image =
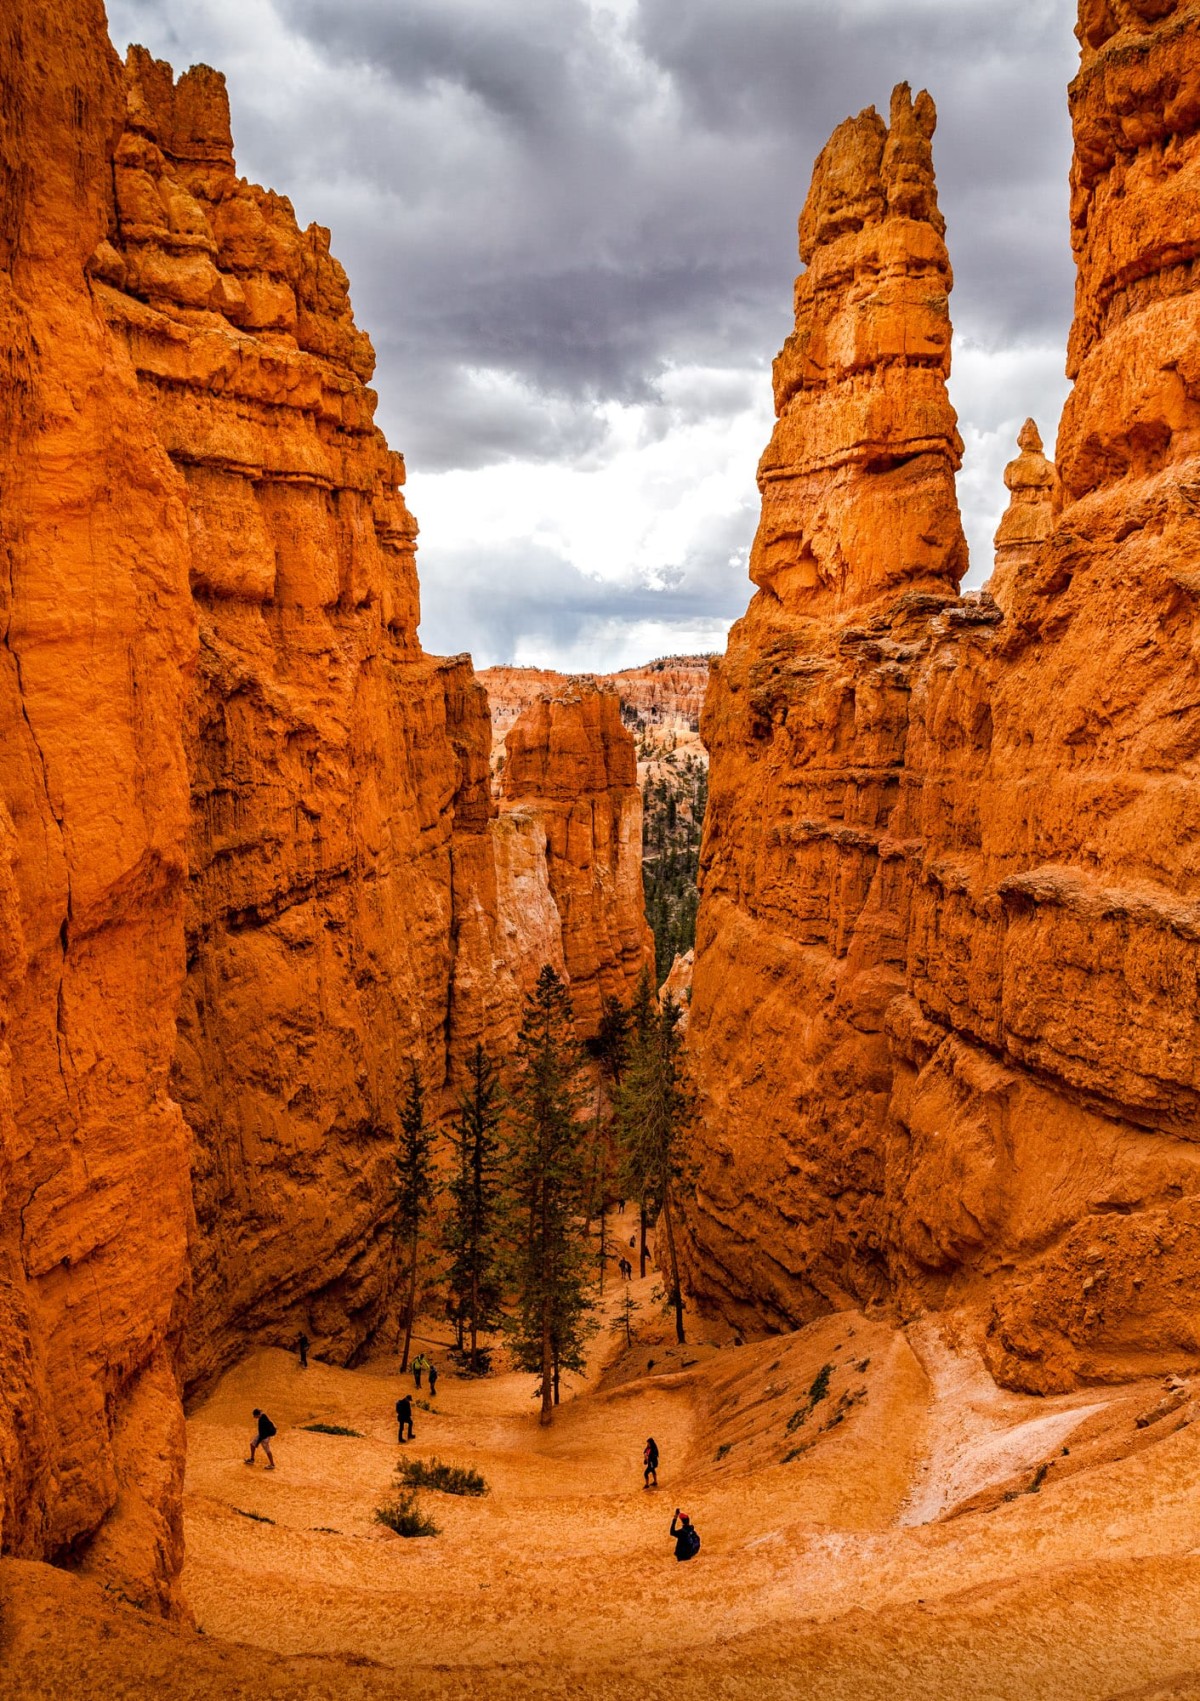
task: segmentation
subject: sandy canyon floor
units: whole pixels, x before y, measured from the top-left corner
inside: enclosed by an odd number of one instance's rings
[[[1041,1401],[1001,1393],[942,1321],[908,1328],[844,1312],[791,1336],[742,1345],[675,1348],[656,1327],[625,1352],[608,1330],[550,1430],[539,1429],[528,1375],[465,1380],[444,1373],[434,1411],[417,1408],[415,1443],[397,1447],[392,1404],[412,1380],[397,1376],[394,1354],[350,1372],[264,1350],[231,1371],[189,1421],[186,1588],[197,1628],[166,1627],[80,1578],[11,1560],[0,1567],[0,1692],[17,1697],[293,1697],[666,1695],[981,1698],[1200,1697],[1200,1435],[1190,1390],[1150,1383]],[[442,1534],[406,1541],[373,1521],[401,1454],[477,1466],[490,1484],[485,1499],[422,1495]],[[278,1426],[275,1473],[242,1464],[254,1404],[267,1409]],[[704,1540],[698,1560],[678,1565],[667,1529],[677,1503],[690,1512]],[[653,1433],[663,1453],[658,1491],[642,1488],[641,1447]],[[345,1426],[358,1436],[317,1434],[309,1423]],[[446,1365],[436,1332],[421,1343]],[[649,1311],[650,1277],[635,1295]]]

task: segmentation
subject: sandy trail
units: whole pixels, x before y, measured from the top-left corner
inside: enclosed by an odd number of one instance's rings
[[[148,1624],[45,1567],[9,1567],[10,1588],[26,1603],[17,1621],[42,1686],[15,1694],[151,1694],[163,1701],[252,1693],[257,1697],[537,1695],[675,1696],[685,1658],[689,1685],[719,1696],[789,1696],[814,1687],[825,1697],[994,1697],[1012,1701],[1200,1695],[1200,1426],[1142,1432],[1131,1414],[1161,1397],[1158,1385],[1039,1401],[996,1390],[975,1357],[926,1324],[908,1331],[845,1312],[791,1336],[723,1350],[641,1343],[614,1371],[598,1374],[616,1339],[603,1336],[549,1431],[538,1428],[530,1376],[454,1377],[436,1338],[419,1341],[443,1369],[435,1411],[417,1410],[413,1446],[397,1447],[391,1408],[403,1388],[393,1355],[351,1372],[264,1350],[231,1371],[189,1420],[185,1586],[203,1634]],[[427,1540],[399,1539],[373,1520],[401,1454],[475,1465],[490,1483],[484,1500],[423,1495],[442,1532]],[[92,1628],[65,1651],[38,1617],[47,1574]],[[279,1426],[274,1474],[242,1464],[255,1404]],[[676,1565],[666,1530],[676,1503],[694,1515],[705,1546],[697,1563]],[[1029,1472],[1048,1460],[1058,1467],[1067,1436],[1078,1473],[1028,1492]],[[651,1432],[661,1447],[660,1490],[642,1489],[640,1449]],[[988,1509],[950,1516],[966,1497],[991,1488]],[[305,1430],[312,1421],[358,1431],[337,1437]],[[122,1688],[126,1669],[139,1670],[144,1687]],[[1098,1463],[1078,1466],[1087,1435]]]

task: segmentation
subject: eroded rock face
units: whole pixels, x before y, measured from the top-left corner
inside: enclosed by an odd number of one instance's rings
[[[628,978],[642,896],[632,738],[605,707],[578,707],[574,735],[530,741],[527,786],[502,817],[491,795],[489,707],[467,657],[428,658],[417,643],[416,528],[402,498],[403,466],[374,425],[370,341],[354,326],[345,277],[321,229],[299,230],[288,202],[237,177],[223,79],[202,66],[180,78],[136,48],[122,72],[90,0],[63,22],[40,0],[19,0],[0,23],[0,323],[9,364],[0,399],[0,1535],[5,1552],[72,1557],[136,1600],[179,1611],[182,1383],[201,1385],[252,1341],[288,1342],[302,1326],[320,1351],[344,1360],[387,1314],[393,1138],[408,1060],[420,1061],[433,1113],[453,1102],[459,1062],[477,1037],[501,1045],[543,960],[578,967],[583,1002]],[[590,785],[582,817],[567,797],[571,775]]]
[[[1071,93],[1076,136],[1074,223],[1081,278],[1072,350],[1077,383],[1060,431],[1061,511],[1052,469],[1028,434],[1009,480],[1014,503],[1000,539],[997,598],[914,594],[865,557],[861,591],[789,593],[789,556],[734,631],[705,708],[712,774],[690,1034],[709,1119],[692,1259],[699,1294],[728,1311],[794,1322],[847,1297],[974,1305],[994,1372],[1017,1387],[1048,1389],[1198,1360],[1200,1332],[1180,1297],[1196,1273],[1193,1220],[1200,1201],[1196,1066],[1198,708],[1191,688],[1200,536],[1189,493],[1196,475],[1190,286],[1177,254],[1200,230],[1194,199],[1200,7],[1117,7],[1103,29],[1085,8],[1083,67]],[[846,163],[819,167],[816,181],[871,182],[879,128],[856,120]],[[832,507],[815,487],[785,529],[797,558]],[[832,469],[842,529],[857,539],[866,525]],[[942,536],[944,498],[927,483],[928,535]],[[862,217],[862,199],[845,190],[843,215]]]
[[[935,191],[931,147],[936,112],[925,92],[914,101],[906,84],[894,91],[889,126],[871,108],[840,125],[818,159],[800,223],[801,272],[795,291],[796,327],[774,364],[776,426],[758,469],[763,513],[751,553],[750,578],[790,612],[840,612],[907,588],[952,595],[967,564],[954,484],[962,450],[945,385],[951,355],[948,298],[952,278]]]
[[[188,1133],[167,1086],[182,981],[188,779],[183,736],[196,647],[183,482],[159,443],[124,351],[112,340],[89,289],[84,265],[106,231],[110,141],[119,130],[125,89],[99,4],[86,0],[63,16],[32,0],[12,0],[0,23],[0,337],[7,362],[0,388],[0,1541],[6,1551],[39,1558],[89,1547],[83,1563],[134,1598],[170,1607],[182,1548],[179,1512],[184,1432],[174,1365],[187,1293]]]
[[[547,841],[548,886],[560,917],[562,950],[576,1022],[584,1036],[596,1032],[605,995],[629,1002],[642,971],[653,966],[653,941],[645,914],[641,874],[642,808],[633,738],[621,719],[620,701],[614,692],[583,688],[539,699],[524,711],[507,735],[502,787],[503,818],[533,811],[542,823]]]

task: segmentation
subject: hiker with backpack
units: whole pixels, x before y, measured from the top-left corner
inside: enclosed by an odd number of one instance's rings
[[[423,1352],[413,1359],[410,1367],[412,1372],[416,1389],[420,1391],[422,1384],[422,1373],[428,1366],[428,1360]]]
[[[644,1472],[644,1486],[648,1489],[651,1485],[651,1477],[653,1477],[653,1486],[657,1487],[657,1471],[659,1460],[659,1450],[657,1444],[653,1438],[648,1438],[643,1452]]]
[[[671,1524],[670,1535],[675,1541],[675,1556],[677,1561],[686,1561],[696,1556],[700,1549],[700,1538],[688,1516],[676,1508]]]
[[[396,1402],[395,1411],[399,1429],[398,1442],[402,1444],[414,1438],[412,1415],[412,1397],[408,1395],[402,1395]],[[408,1431],[407,1439],[405,1435],[406,1426]]]
[[[270,1444],[271,1439],[278,1431],[266,1413],[255,1407],[252,1414],[257,1421],[257,1432],[251,1442],[249,1457],[244,1460],[245,1465],[253,1466],[256,1451],[261,1445],[268,1462],[266,1469],[274,1471],[275,1467]]]

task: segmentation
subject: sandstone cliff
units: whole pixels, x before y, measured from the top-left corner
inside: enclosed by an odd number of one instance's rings
[[[604,675],[589,674],[573,676],[537,668],[496,666],[481,670],[477,676],[487,691],[493,723],[493,754],[502,754],[504,738],[519,716],[542,696],[559,694],[588,685],[616,692],[625,719],[633,725],[640,718],[649,728],[685,738],[697,728],[708,681],[710,658],[705,655],[682,655],[662,658],[643,666]]]
[[[88,1562],[106,1580],[140,1579],[167,1605],[179,1562],[183,1426],[174,1366],[187,1279],[188,1138],[167,1086],[182,981],[187,781],[183,730],[196,642],[183,489],[153,429],[125,352],[111,339],[88,287],[85,262],[106,231],[110,141],[120,128],[125,93],[119,64],[106,46],[100,0],[85,0],[60,17],[35,0],[14,0],[0,19],[0,328],[6,362],[0,389],[0,1540],[5,1551],[30,1556],[65,1554],[95,1532]]]
[[[842,389],[776,387],[782,418],[763,466],[764,515],[751,566],[760,589],[713,677],[703,723],[713,765],[690,1031],[706,1116],[691,1268],[700,1298],[734,1315],[794,1322],[849,1297],[973,1305],[993,1370],[1009,1383],[1038,1391],[1200,1360],[1200,1331],[1186,1296],[1200,1268],[1196,1037],[1197,759],[1200,741],[1193,644],[1197,575],[1191,255],[1199,242],[1200,6],[1158,1],[1082,8],[1083,66],[1074,86],[1073,235],[1081,276],[1071,357],[1076,386],[1062,423],[1056,476],[1027,431],[1009,481],[1014,503],[999,539],[997,598],[953,596],[962,553],[948,478],[956,450],[941,381],[948,344],[938,223],[927,150],[933,112],[900,90],[886,140],[870,114],[841,129],[819,162],[800,232],[809,257],[786,371],[833,327],[854,381]],[[893,256],[876,289],[858,288],[859,245]],[[911,441],[915,460],[856,459],[859,442]],[[887,165],[900,126],[904,196],[893,213]],[[794,406],[814,415],[793,452],[778,449]],[[884,325],[892,347],[927,352],[872,365]]]
[[[617,695],[584,688],[534,702],[508,732],[503,780],[504,815],[511,820],[522,812],[535,814],[545,833],[549,888],[559,914],[563,956],[576,1020],[583,1034],[595,1033],[605,995],[629,1002],[643,968],[653,969],[653,943],[645,913],[642,882],[642,805],[633,740],[623,723]]]
[[[137,1598],[177,1607],[183,1383],[202,1384],[253,1341],[287,1341],[301,1326],[328,1356],[347,1358],[386,1314],[392,1138],[406,1063],[420,1061],[435,1110],[451,1102],[459,1059],[477,1036],[502,1043],[541,961],[578,965],[582,1003],[631,972],[640,894],[632,738],[605,709],[549,745],[516,806],[502,818],[490,793],[488,701],[465,656],[440,661],[419,649],[414,525],[401,493],[404,469],[373,424],[372,355],[323,229],[300,230],[288,201],[236,175],[223,79],[201,66],[180,78],[136,48],[122,72],[90,0],[62,27],[42,0],[21,0],[0,26],[1,321],[9,366],[0,394],[0,1360],[0,1542],[6,1552],[74,1558]],[[588,831],[573,815],[555,751],[582,756],[594,734]],[[599,894],[618,893],[616,926]]]

